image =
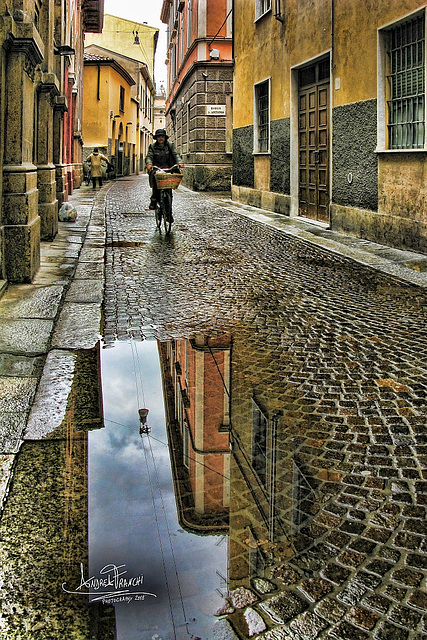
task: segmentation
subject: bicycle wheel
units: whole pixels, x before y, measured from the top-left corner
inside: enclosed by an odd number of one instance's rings
[[[164,213],[163,218],[165,233],[168,234],[170,233],[172,222],[172,197],[171,190],[162,190],[163,196],[163,209]]]

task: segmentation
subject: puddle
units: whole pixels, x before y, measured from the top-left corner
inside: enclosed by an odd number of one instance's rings
[[[307,341],[261,340],[251,326],[232,333],[201,334],[162,342],[128,340],[78,352],[51,351],[49,374],[40,385],[38,409],[29,421],[24,442],[14,462],[14,476],[0,522],[1,605],[0,636],[12,640],[66,637],[105,640],[206,640],[286,637],[291,628],[300,637],[323,637],[334,635],[354,636],[363,623],[374,638],[391,625],[400,633],[404,609],[414,639],[422,636],[424,553],[425,483],[420,482],[424,462],[425,423],[411,412],[419,394],[409,376],[372,370],[369,387],[357,371],[370,372],[370,361],[348,359],[346,333],[341,340],[325,340],[310,353]],[[383,341],[375,339],[368,347],[381,353]],[[412,431],[404,428],[404,416],[409,416]],[[147,420],[140,420],[140,409],[148,409]],[[389,431],[391,401],[396,407]],[[383,406],[387,419],[378,419]]]
[[[149,243],[142,241],[132,241],[118,240],[107,244],[107,247],[111,247],[116,248],[121,247],[128,248],[137,247],[141,247],[146,245]]]
[[[95,596],[105,604],[115,604],[117,640],[133,640],[137,638],[176,639],[196,637],[209,638],[215,619],[213,615],[223,602],[220,592],[227,572],[227,539],[225,535],[224,518],[218,523],[198,505],[197,512],[185,494],[175,459],[173,477],[168,445],[168,437],[158,347],[156,342],[130,342],[116,342],[114,347],[101,351],[101,375],[103,387],[104,428],[89,434],[89,564],[91,576],[113,576],[116,566],[122,578],[130,581],[130,587],[120,588],[117,582],[107,590],[113,597]],[[150,408],[146,424],[140,423],[138,409]],[[150,433],[140,433],[141,426]]]

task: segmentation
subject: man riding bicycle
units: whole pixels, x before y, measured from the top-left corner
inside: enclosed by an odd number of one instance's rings
[[[150,201],[149,209],[156,210],[156,205],[159,200],[159,192],[154,175],[155,171],[152,167],[167,168],[173,167],[176,163],[180,167],[184,166],[180,157],[173,143],[168,142],[168,136],[165,129],[157,129],[154,135],[155,142],[150,144],[147,155],[145,159],[146,168],[149,173],[149,183],[152,189],[152,193]]]

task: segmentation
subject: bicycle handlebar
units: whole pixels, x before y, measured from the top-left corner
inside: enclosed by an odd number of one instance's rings
[[[179,168],[179,164],[174,164],[172,167],[164,168],[159,167],[154,165],[152,165],[152,170],[158,170],[166,172],[171,172],[172,170],[173,169],[177,167]]]

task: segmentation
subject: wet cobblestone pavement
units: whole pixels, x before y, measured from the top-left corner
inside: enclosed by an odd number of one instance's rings
[[[175,195],[173,233],[168,237],[156,231],[153,211],[146,211],[149,195],[146,176],[119,181],[109,190],[106,203],[107,242],[104,317],[104,339],[107,344],[133,336],[167,341],[230,333],[232,337],[231,378],[231,418],[229,598],[219,619],[216,638],[243,638],[313,640],[317,638],[421,640],[427,638],[426,541],[427,473],[426,393],[427,389],[427,340],[425,291],[230,212],[206,197],[181,190]],[[262,472],[254,470],[252,431],[254,402],[267,418]]]

